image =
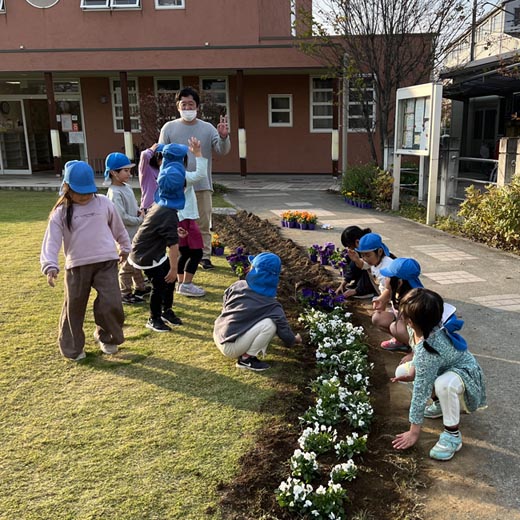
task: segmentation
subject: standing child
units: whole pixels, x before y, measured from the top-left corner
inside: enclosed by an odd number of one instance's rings
[[[344,271],[344,279],[336,291],[337,294],[342,294],[346,298],[350,297],[359,298],[370,298],[374,296],[375,291],[369,273],[370,266],[365,262],[361,258],[355,250],[359,245],[360,239],[367,234],[371,233],[371,229],[367,228],[363,229],[357,226],[350,226],[345,228],[341,235],[341,240],[342,244],[347,250],[347,265]]]
[[[188,147],[184,145],[171,144],[164,147],[163,152],[163,160],[158,180],[158,188],[156,196],[156,202],[147,213],[143,223],[138,230],[133,241],[129,262],[135,267],[143,270],[148,278],[152,283],[152,289],[150,297],[150,318],[146,324],[147,328],[157,332],[171,332],[170,326],[182,325],[182,321],[172,309],[178,267],[179,245],[178,217],[177,211],[183,208],[185,203],[184,191],[185,179],[185,170],[182,162],[188,151]]]
[[[124,316],[118,284],[117,269],[118,260],[125,261],[131,246],[127,232],[112,202],[102,195],[97,195],[93,169],[83,161],[68,161],[65,166],[64,180],[61,189],[61,195],[51,212],[42,247],[40,259],[42,271],[47,277],[48,284],[53,288],[59,272],[58,256],[62,243],[65,257],[65,295],[59,327],[59,348],[64,357],[77,362],[86,357],[84,350],[85,336],[83,329],[84,318],[91,288],[98,292],[93,306],[96,328],[94,335],[104,353],[115,354],[124,340],[123,329]],[[119,246],[119,254],[116,248],[115,241]]]
[[[140,208],[145,214],[154,203],[154,198],[157,187],[157,180],[159,173],[160,166],[162,162],[162,151],[165,145],[156,143],[149,148],[142,151],[140,158],[138,170],[139,182],[141,190],[141,199]]]
[[[413,369],[409,375],[400,375],[391,379],[392,382],[407,381],[414,378],[413,391],[409,414],[410,430],[397,435],[393,442],[394,449],[405,449],[414,445],[419,437],[422,423],[427,411],[434,405],[425,407],[434,389],[438,401],[439,415],[428,414],[430,418],[443,416],[444,429],[438,441],[430,452],[430,457],[437,460],[450,460],[462,446],[462,440],[459,428],[461,404],[469,413],[486,406],[486,394],[482,371],[474,356],[468,352],[466,343],[457,335],[453,335],[441,326],[443,311],[443,300],[436,292],[422,288],[417,288],[410,291],[401,302],[400,311],[408,327],[411,343],[414,349]]]
[[[105,162],[105,181],[110,183],[107,194],[108,198],[113,202],[125,226],[131,241],[135,235],[139,226],[143,221],[143,213],[139,208],[132,188],[127,183],[131,176],[131,169],[135,166],[125,154],[114,152],[107,156]],[[141,270],[134,267],[126,260],[120,265],[119,280],[122,300],[123,304],[134,304],[143,303],[143,298],[148,292]]]
[[[196,159],[196,171],[186,171],[185,204],[185,208],[178,211],[179,227],[186,231],[187,236],[179,237],[179,250],[180,254],[178,266],[178,284],[177,293],[189,297],[201,297],[205,295],[204,289],[192,283],[193,279],[203,255],[203,238],[197,222],[199,216],[196,196],[193,185],[207,176],[207,170],[208,160],[201,155],[201,142],[193,136],[188,140],[189,150]]]
[[[225,356],[236,359],[238,368],[256,371],[262,371],[271,367],[267,363],[260,361],[257,356],[261,352],[265,355],[266,349],[276,333],[288,347],[302,342],[301,336],[293,333],[288,323],[281,304],[276,300],[276,295],[281,267],[281,259],[276,255],[269,252],[263,252],[256,256],[249,257],[251,268],[246,276],[246,280],[240,280],[231,285],[224,293],[223,306],[222,312],[215,322],[213,336],[216,346]]]

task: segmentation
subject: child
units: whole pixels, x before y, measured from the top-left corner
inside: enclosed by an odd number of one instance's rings
[[[105,183],[110,183],[107,193],[108,198],[113,202],[126,228],[131,241],[136,233],[138,228],[143,221],[143,213],[139,209],[133,190],[127,183],[131,176],[131,169],[135,166],[125,154],[114,152],[107,156],[105,162]],[[123,304],[134,304],[143,303],[143,296],[151,292],[147,289],[141,270],[135,268],[126,260],[121,264],[119,272],[119,282]]]
[[[59,327],[59,348],[64,357],[73,361],[80,361],[86,357],[84,350],[85,338],[83,323],[91,288],[98,292],[93,306],[96,329],[94,335],[104,354],[115,354],[118,350],[118,345],[124,342],[123,327],[124,316],[118,284],[117,269],[118,260],[125,261],[131,247],[128,234],[112,202],[104,195],[95,195],[97,191],[92,168],[84,161],[70,161],[65,164],[65,172],[59,198],[51,213],[42,246],[40,260],[42,271],[47,277],[48,284],[53,288],[59,272],[58,255],[62,242],[65,256],[65,296]],[[115,245],[116,241],[119,246],[119,254]]]
[[[400,301],[411,289],[423,287],[423,285],[419,278],[421,271],[420,265],[415,259],[409,258],[396,258],[390,265],[380,270],[380,274],[386,277],[385,285],[388,290],[384,292],[386,300],[380,300],[378,310],[375,311],[372,317],[372,323],[381,330],[389,333],[393,336],[392,339],[382,342],[381,346],[384,350],[409,352],[410,348],[408,343],[409,339],[406,325],[402,319],[399,319],[398,313]],[[386,310],[388,302],[391,306],[391,310]]]
[[[157,332],[171,332],[170,326],[182,325],[182,321],[172,310],[178,262],[179,248],[178,244],[179,236],[177,211],[183,208],[185,203],[184,191],[185,177],[185,171],[182,161],[188,150],[186,145],[169,144],[163,148],[163,160],[158,178],[158,189],[156,195],[156,202],[147,213],[143,223],[138,230],[133,241],[129,262],[135,267],[143,270],[148,278],[152,283],[152,289],[150,297],[150,317],[145,327]]]
[[[264,354],[272,338],[277,334],[287,346],[301,343],[303,338],[298,334],[294,334],[289,325],[281,305],[276,299],[276,295],[281,267],[281,259],[276,255],[269,252],[263,252],[256,256],[249,257],[251,266],[245,280],[240,280],[231,285],[224,293],[223,306],[222,312],[215,322],[213,336],[216,346],[225,356],[237,359],[236,367],[256,371],[262,371],[271,367],[267,363],[260,361],[257,357],[260,352]]]
[[[145,214],[154,203],[154,198],[157,187],[157,179],[162,161],[162,151],[165,145],[156,143],[141,153],[138,170],[139,172],[139,182],[141,190],[141,199],[140,208]]]
[[[373,308],[378,311],[381,304],[389,299],[388,290],[385,284],[385,277],[380,273],[381,269],[387,267],[392,263],[393,259],[387,247],[382,241],[381,236],[375,233],[367,233],[359,239],[359,244],[355,251],[360,254],[362,260],[369,265],[372,277],[372,282],[378,291],[379,296],[373,300]]]
[[[392,443],[395,449],[405,449],[414,445],[418,439],[424,417],[443,417],[444,430],[435,446],[430,450],[430,457],[439,460],[450,460],[463,444],[459,430],[460,410],[461,405],[470,412],[486,406],[486,394],[482,371],[474,356],[468,352],[466,343],[457,335],[453,335],[440,325],[443,312],[443,299],[436,293],[423,287],[411,290],[401,301],[400,311],[409,331],[410,341],[414,349],[413,369],[409,375],[399,375],[391,379],[392,382],[407,381],[414,377],[413,392],[409,413],[410,427],[409,431],[397,435]],[[439,403],[425,407],[434,388]],[[431,413],[434,407],[438,409],[438,415]]]
[[[194,189],[194,184],[207,176],[207,159],[202,157],[201,150],[201,144],[199,140],[193,137],[188,140],[189,150],[196,159],[197,170],[194,172],[186,171],[185,208],[178,211],[179,227],[185,230],[188,235],[179,239],[179,248],[180,254],[178,266],[178,284],[177,293],[190,297],[201,297],[205,295],[204,289],[192,283],[193,278],[196,272],[203,255],[203,238],[197,223],[199,217],[196,197]]]
[[[362,229],[357,226],[349,226],[341,233],[341,241],[343,245],[347,250],[347,264],[344,276],[344,279],[336,291],[336,294],[342,294],[346,298],[350,297],[359,298],[370,298],[374,296],[374,288],[368,272],[370,266],[360,258],[359,254],[354,249],[358,247],[360,239],[365,235],[372,232],[369,228]]]

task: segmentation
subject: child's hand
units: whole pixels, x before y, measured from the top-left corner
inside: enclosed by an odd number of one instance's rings
[[[356,289],[354,289],[350,288],[352,289],[347,289],[343,294],[344,297],[347,298],[348,298],[357,294],[357,293]]]
[[[347,254],[349,258],[353,261],[359,261],[360,259],[359,254],[353,249],[347,248]]]
[[[373,310],[380,311],[384,311],[386,307],[386,302],[384,302],[379,298],[374,298],[376,299],[372,300],[372,304]]]
[[[337,295],[341,294],[345,291],[344,290],[346,283],[347,282],[343,281],[336,290],[335,293]]]
[[[178,273],[176,268],[174,269],[170,268],[170,269],[165,277],[165,281],[168,283],[174,283],[177,279]]]
[[[49,286],[54,287],[55,287],[55,283],[57,279],[58,275],[58,272],[55,270],[49,270],[47,273],[47,282]]]
[[[201,150],[201,141],[194,137],[190,137],[188,140],[189,151],[196,157],[202,157]]]
[[[186,238],[189,234],[189,232],[185,229],[180,227],[176,230],[178,231],[178,236],[181,238]]]
[[[129,253],[127,252],[120,252],[119,255],[119,262],[120,264],[125,262],[127,259],[129,255]]]
[[[417,430],[417,425],[412,425],[409,431],[398,434],[392,442],[392,444],[395,449],[402,450],[412,447],[417,441],[419,437],[420,433],[420,426]]]
[[[295,344],[302,344],[303,341],[301,336],[298,332],[295,336]]]

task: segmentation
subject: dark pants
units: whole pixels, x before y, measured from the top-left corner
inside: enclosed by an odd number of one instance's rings
[[[184,246],[179,248],[180,254],[178,264],[178,273],[181,274],[187,272],[194,275],[197,271],[198,265],[203,255],[203,249],[190,249],[189,246]]]
[[[58,341],[61,352],[66,358],[75,358],[83,351],[85,343],[85,335],[83,329],[84,320],[91,289],[95,289],[97,293],[93,306],[94,319],[96,324],[97,335],[102,342],[117,345],[124,342],[123,326],[124,316],[118,279],[118,260],[113,260],[71,268],[65,271],[65,290],[64,301],[60,320]]]
[[[354,288],[356,291],[356,295],[360,296],[368,294],[372,294],[377,292],[373,284],[370,276],[369,271],[361,269],[352,261],[344,269],[344,277],[345,281],[350,282],[355,282]]]
[[[169,283],[164,280],[170,268],[169,260],[167,260],[158,266],[153,268],[144,270],[144,272],[152,284],[152,289],[150,295],[150,317],[154,319],[160,319],[162,312],[172,308],[175,288],[175,283]]]

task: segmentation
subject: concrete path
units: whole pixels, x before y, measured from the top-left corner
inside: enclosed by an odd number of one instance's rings
[[[462,418],[463,448],[452,461],[444,463],[431,462],[430,474],[439,481],[429,494],[427,512],[430,518],[473,519],[515,519],[520,517],[520,258],[434,229],[399,217],[370,210],[355,208],[346,204],[339,195],[324,190],[335,185],[331,178],[276,176],[274,180],[267,176],[250,176],[243,180],[230,176],[216,176],[214,180],[234,189],[226,196],[234,205],[279,225],[281,212],[289,209],[311,211],[318,215],[320,224],[334,226],[331,230],[306,231],[282,228],[283,235],[304,246],[331,241],[340,247],[340,233],[348,225],[367,227],[382,235],[385,242],[396,256],[416,257],[422,267],[422,279],[425,286],[440,293],[446,300],[456,306],[458,315],[465,320],[463,333],[486,375],[489,409]],[[432,435],[438,435],[443,425],[429,420]],[[400,412],[406,415],[407,403]]]
[[[282,233],[303,246],[331,241],[340,246],[340,232],[348,225],[368,227],[382,235],[385,242],[396,256],[416,257],[422,267],[424,285],[438,292],[449,302],[457,307],[458,315],[465,320],[463,334],[483,368],[486,377],[489,409],[462,418],[463,448],[451,462],[430,464],[430,474],[439,476],[428,494],[427,519],[449,518],[456,520],[520,519],[520,258],[516,256],[459,238],[396,216],[348,206],[337,193],[328,191],[339,187],[331,176],[249,176],[243,179],[235,175],[216,175],[214,181],[234,189],[227,196],[236,207],[246,210],[279,225],[281,212],[288,209],[312,211],[318,215],[320,224],[327,224],[334,228],[329,230],[304,231],[283,228]],[[61,180],[53,176],[0,176],[0,189],[24,189],[57,190]],[[396,412],[406,416],[406,402]],[[437,435],[441,427],[440,421],[430,432]]]

